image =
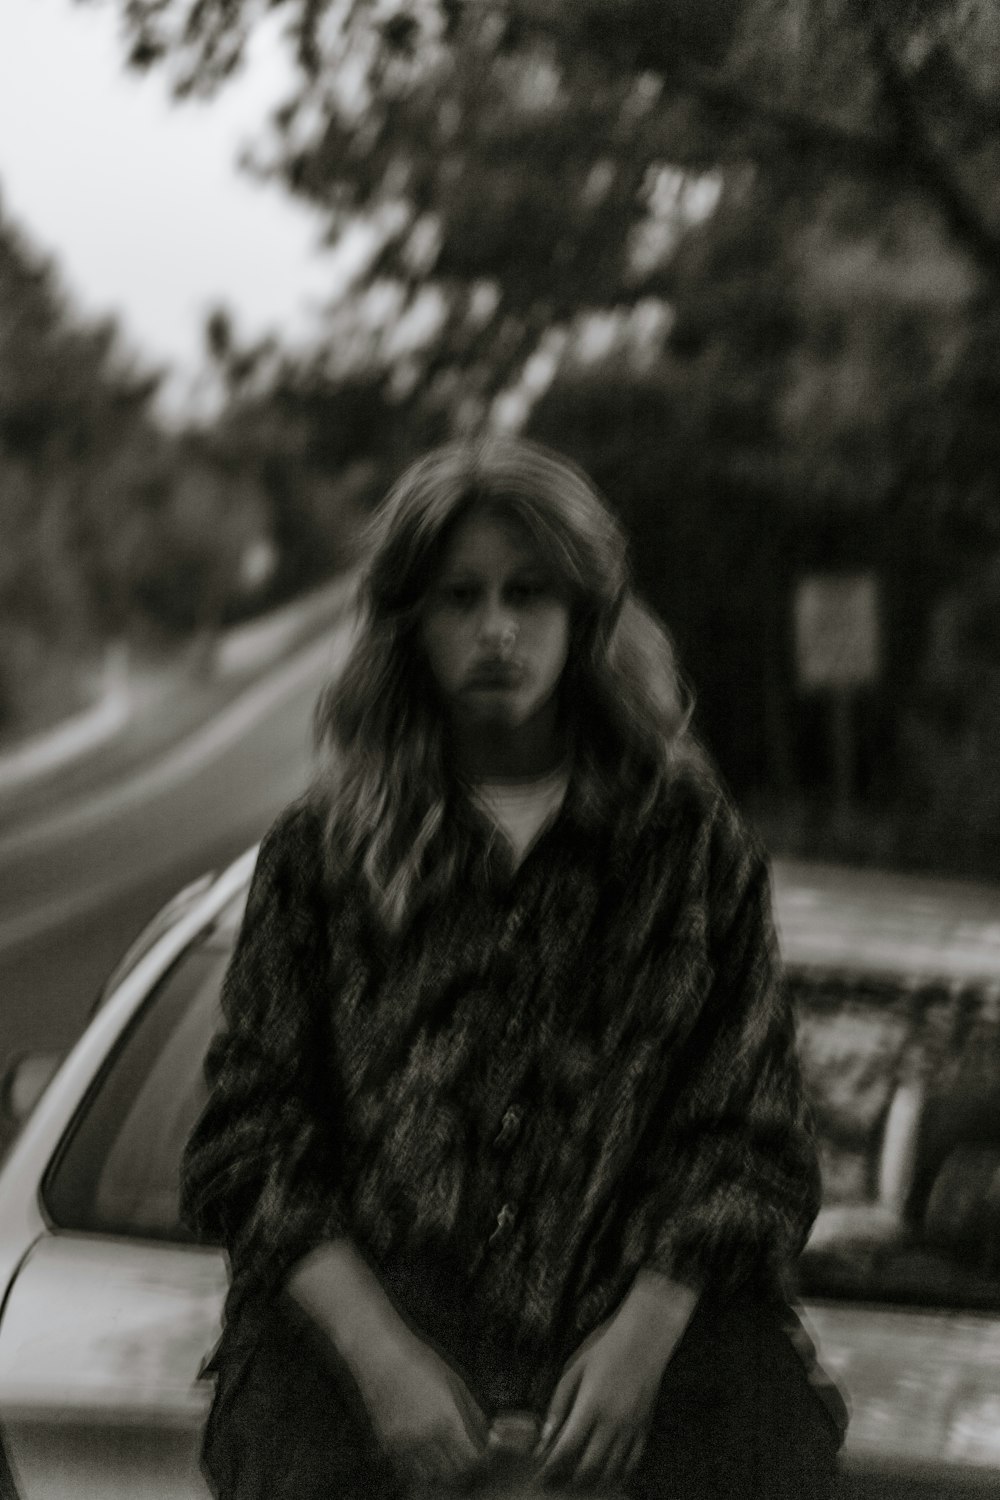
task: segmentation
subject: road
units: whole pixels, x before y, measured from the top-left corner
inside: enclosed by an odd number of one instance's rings
[[[121,953],[155,910],[185,882],[230,860],[259,838],[279,809],[305,786],[311,765],[311,714],[318,690],[343,656],[350,626],[340,626],[263,680],[168,753],[117,785],[98,787],[84,799],[57,806],[0,836],[0,1069],[23,1049],[62,1049],[75,1040],[101,982]]]

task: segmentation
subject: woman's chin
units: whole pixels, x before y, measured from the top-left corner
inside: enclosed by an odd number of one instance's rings
[[[502,695],[485,695],[469,698],[463,703],[462,718],[467,725],[478,729],[492,728],[498,731],[512,732],[523,726],[530,718],[530,714],[525,712],[523,706]]]

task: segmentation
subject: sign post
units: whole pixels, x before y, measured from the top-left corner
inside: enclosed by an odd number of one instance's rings
[[[827,693],[831,703],[831,748],[835,813],[841,829],[848,827],[853,799],[856,756],[853,707],[857,690],[874,682],[879,675],[880,645],[878,585],[873,572],[806,575],[799,580],[794,597],[794,617],[797,677],[802,691]]]

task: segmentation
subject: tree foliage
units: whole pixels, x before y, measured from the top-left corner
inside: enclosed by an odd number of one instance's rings
[[[156,385],[155,377],[136,371],[120,353],[112,324],[85,325],[72,317],[50,267],[33,256],[9,224],[0,217],[0,525],[4,538],[0,569],[0,720],[17,712],[19,695],[46,674],[64,646],[80,652],[106,628],[114,629],[121,606],[120,580],[108,564],[128,485],[127,470],[137,462],[148,433],[146,412]]]
[[[75,314],[49,265],[36,255],[8,222],[0,217],[0,531],[0,730],[24,731],[85,701],[107,642],[129,636],[168,639],[211,627],[233,602],[247,548],[270,530],[269,510],[243,472],[236,472],[197,435],[166,432],[152,405],[159,379],[126,356],[113,323],[87,323]]]
[[[349,564],[362,517],[374,494],[402,461],[403,449],[397,411],[387,392],[384,374],[369,370],[346,376],[331,373],[324,359],[290,359],[268,339],[251,347],[240,343],[229,317],[220,309],[210,317],[206,330],[210,353],[227,395],[220,415],[200,434],[200,447],[232,481],[259,496],[267,515],[267,534],[274,548],[275,564],[264,591],[243,603],[251,606],[285,597]],[[230,599],[230,610],[240,605],[239,599]]]
[[[642,189],[649,164],[663,161],[699,170],[737,163],[793,160],[804,179],[842,168],[890,188],[921,191],[990,275],[996,276],[1000,243],[1000,19],[988,0],[702,0],[447,0],[273,0],[268,9],[285,14],[298,68],[298,87],[273,120],[272,164],[294,190],[314,199],[336,219],[351,211],[387,215],[386,258],[404,267],[414,230],[428,212],[438,219],[437,269],[443,277],[497,276],[513,303],[531,301],[556,267],[587,280],[588,271],[573,250],[621,243],[644,210]],[[134,62],[169,66],[178,91],[211,92],[239,66],[251,28],[263,10],[256,0],[119,0]],[[622,267],[620,256],[589,267],[592,281]],[[510,241],[520,211],[528,236]],[[521,287],[508,286],[502,272],[510,267]],[[547,178],[549,194],[534,191]]]
[[[619,318],[657,303],[673,309],[666,354],[705,350],[722,407],[738,405],[747,367],[760,358],[772,405],[758,452],[780,488],[826,503],[863,490],[887,494],[906,470],[950,478],[964,428],[963,393],[982,381],[989,355],[974,332],[1000,295],[1000,16],[987,0],[685,0],[275,0],[266,9],[283,15],[296,64],[294,87],[257,144],[256,163],[325,213],[331,239],[366,225],[371,253],[362,278],[337,305],[325,336],[331,372],[372,364],[391,370],[397,394],[440,407],[456,423],[476,423],[524,375],[544,389],[547,366],[561,370],[595,312]],[[212,93],[236,69],[264,8],[252,0],[110,0],[120,7],[133,62],[167,67],[179,92]],[[941,412],[928,430],[924,404]]]
[[[873,790],[890,790],[898,772],[892,729],[917,712],[937,601],[959,589],[977,554],[1000,547],[996,407],[1000,370],[1000,10],[988,0],[472,0],[105,0],[119,9],[132,62],[167,70],[179,94],[212,94],[239,68],[250,33],[268,11],[284,18],[295,82],[255,144],[254,165],[323,212],[331,242],[363,227],[370,253],[362,271],[334,303],[310,377],[316,404],[285,392],[277,406],[318,424],[333,392],[358,381],[398,440],[491,420],[530,426],[583,458],[630,515],[647,584],[692,654],[710,720],[740,722],[746,777],[786,786],[795,776],[797,725],[809,720],[790,679],[789,595],[797,573],[815,567],[876,566],[885,584],[887,704],[866,715]]]

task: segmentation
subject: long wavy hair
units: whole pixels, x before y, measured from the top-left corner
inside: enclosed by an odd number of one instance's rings
[[[632,592],[624,532],[593,484],[573,463],[540,445],[517,439],[492,437],[438,447],[407,468],[370,523],[359,589],[359,627],[345,665],[323,691],[315,709],[315,735],[321,758],[314,789],[326,812],[329,853],[336,864],[356,867],[387,930],[397,933],[424,898],[454,888],[468,847],[468,820],[454,814],[467,804],[459,772],[450,759],[448,728],[421,643],[422,607],[457,524],[476,510],[520,522],[570,601],[570,652],[559,687],[562,720],[572,752],[572,787],[579,804],[597,818],[618,816],[623,804],[639,819],[647,814],[673,771],[690,719],[691,703],[666,632]]]

